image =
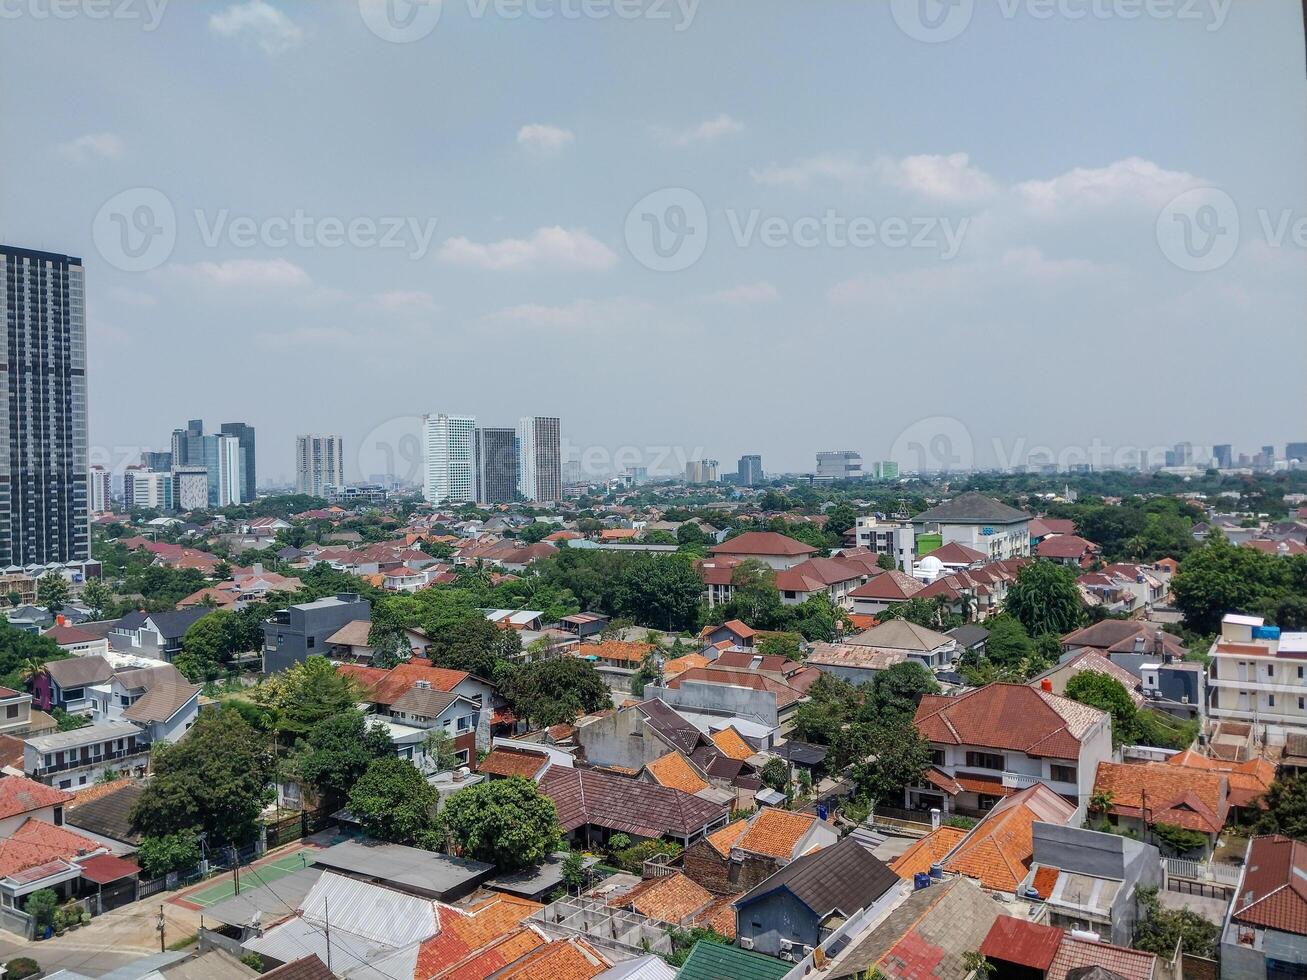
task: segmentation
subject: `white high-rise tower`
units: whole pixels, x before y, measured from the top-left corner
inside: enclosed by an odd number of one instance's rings
[[[425,499],[434,504],[465,503],[475,500],[475,438],[476,420],[474,416],[424,415],[423,447],[424,455],[424,482],[423,491]]]

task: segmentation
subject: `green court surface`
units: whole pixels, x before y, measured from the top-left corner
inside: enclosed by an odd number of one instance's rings
[[[239,890],[243,893],[278,880],[313,863],[314,848],[302,848],[256,867],[242,866],[239,872]],[[236,884],[232,871],[222,873],[212,884],[184,896],[181,900],[202,908],[206,908],[236,895]]]

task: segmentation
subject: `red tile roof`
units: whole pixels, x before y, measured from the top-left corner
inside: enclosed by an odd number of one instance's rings
[[[979,951],[988,958],[998,959],[1044,972],[1049,968],[1056,956],[1064,935],[1061,929],[1004,915],[997,918],[982,943]]]
[[[708,552],[713,555],[781,556],[793,557],[815,554],[817,549],[785,535],[768,531],[749,531],[709,548]]]
[[[1218,834],[1225,823],[1229,808],[1228,781],[1220,773],[1159,763],[1127,764],[1100,762],[1096,776],[1094,791],[1110,793],[1113,800],[1111,811],[1119,815],[1137,817],[1146,816],[1148,825],[1165,823],[1208,834]]]
[[[98,884],[107,884],[138,874],[141,870],[135,862],[108,854],[103,854],[78,862],[82,872],[82,877]]]
[[[55,862],[70,862],[79,856],[92,853],[103,847],[99,842],[61,827],[29,817],[12,835],[0,841],[0,877],[11,877],[29,869]]]
[[[914,720],[923,737],[932,742],[1020,751],[1035,757],[1078,759],[1082,740],[1089,731],[1106,718],[1105,713],[1062,697],[1035,690],[1023,684],[994,683],[957,697],[925,695],[918,706]]]
[[[517,776],[532,779],[549,764],[549,756],[543,753],[536,753],[499,746],[494,748],[477,766],[477,771],[483,774],[507,777]]]
[[[910,576],[898,570],[888,570],[872,579],[851,592],[850,596],[855,599],[884,600],[900,601],[912,597],[924,587]]]
[[[355,677],[368,689],[371,700],[380,705],[391,705],[415,686],[418,681],[428,681],[433,690],[450,692],[471,675],[467,672],[434,667],[426,659],[414,658],[387,671],[348,664],[339,665],[338,671]]]
[[[1248,853],[1242,893],[1236,897],[1232,919],[1237,922],[1299,935],[1307,934],[1307,844],[1278,835],[1253,838]]]
[[[71,794],[25,777],[9,775],[0,777],[0,820],[52,806],[68,803],[75,797]]]

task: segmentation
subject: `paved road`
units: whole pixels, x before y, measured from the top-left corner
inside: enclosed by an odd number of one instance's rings
[[[22,955],[34,957],[46,973],[64,969],[92,977],[97,977],[130,963],[146,955],[159,952],[158,922],[160,901],[166,902],[172,893],[166,893],[104,914],[96,918],[88,925],[51,939],[33,943],[17,941],[11,934],[0,932],[0,960]],[[165,904],[166,941],[170,944],[194,934],[199,926],[199,914],[172,904]]]

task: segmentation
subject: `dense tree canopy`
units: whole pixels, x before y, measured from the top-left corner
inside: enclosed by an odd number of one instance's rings
[[[1035,637],[1047,634],[1062,635],[1080,626],[1084,620],[1083,603],[1076,580],[1077,572],[1073,568],[1046,560],[1035,560],[1021,567],[1016,580],[1008,590],[1004,607],[1006,612],[1020,621],[1029,636]]]
[[[506,679],[500,691],[513,706],[515,713],[540,727],[573,722],[580,714],[612,707],[612,694],[595,668],[589,662],[573,657],[535,661],[519,667],[509,673],[500,675]]]
[[[502,871],[509,871],[539,863],[562,845],[554,802],[540,792],[532,780],[516,777],[485,782],[461,790],[448,798],[441,813],[443,825],[464,856],[496,865]]]
[[[1185,558],[1171,583],[1175,604],[1184,614],[1186,628],[1201,634],[1214,633],[1219,629],[1222,616],[1229,612],[1261,615],[1285,629],[1307,629],[1307,556],[1285,556],[1269,555],[1255,549],[1232,545],[1217,533],[1201,548],[1195,550]]]
[[[313,726],[302,741],[297,754],[291,758],[290,768],[315,789],[326,812],[334,812],[343,805],[352,787],[373,760],[393,755],[394,748],[388,731],[382,726],[369,727],[363,714],[354,708],[325,718]]]
[[[362,775],[355,781],[348,794],[348,807],[369,837],[384,841],[409,845],[430,843],[438,794],[413,764],[392,754],[388,754],[369,763]]]

